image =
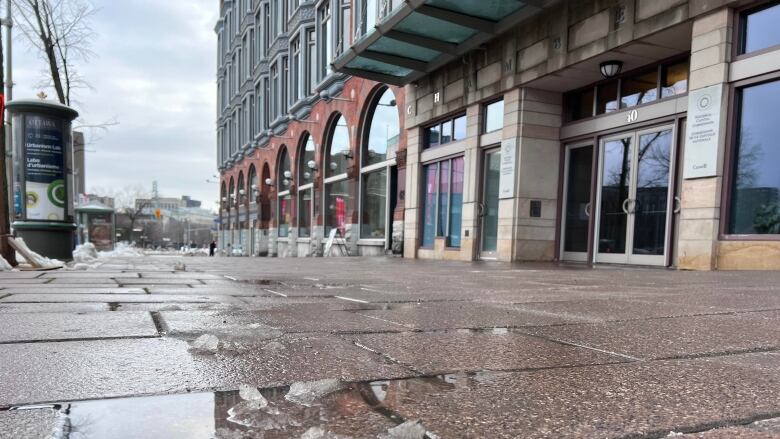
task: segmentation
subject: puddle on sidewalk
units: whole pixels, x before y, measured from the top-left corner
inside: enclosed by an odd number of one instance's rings
[[[439,439],[437,435],[424,429],[425,420],[407,419],[398,414],[408,404],[421,401],[433,394],[441,394],[460,388],[478,385],[498,373],[482,372],[393,380],[353,383],[340,383],[334,380],[318,381],[265,389],[243,386],[240,391],[209,392],[82,401],[60,404],[67,418],[64,438],[73,439],[115,438],[161,438],[178,439],[219,438],[230,439],[249,438],[354,439],[363,438],[386,439]]]

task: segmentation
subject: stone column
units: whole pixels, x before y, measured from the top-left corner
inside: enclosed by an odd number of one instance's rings
[[[562,98],[560,94],[523,87],[505,94],[505,121],[503,133],[504,142],[516,140],[515,189],[513,198],[502,199],[500,205],[499,244],[499,260],[552,261],[555,255],[555,238],[558,185],[560,170],[560,132],[562,109]]]
[[[420,214],[419,208],[421,167],[420,160],[421,140],[418,127],[406,131],[407,140],[405,185],[406,191],[404,202],[404,228],[403,237],[404,241],[403,250],[403,254],[405,258],[413,259],[417,257],[417,251],[420,244],[420,236],[421,230],[419,218]],[[405,88],[410,91],[410,86]]]
[[[681,195],[681,207],[678,246],[678,265],[679,269],[698,270],[712,270],[717,268],[717,258],[720,217],[724,153],[727,141],[725,131],[728,121],[727,113],[728,103],[727,85],[733,32],[733,24],[729,8],[723,8],[718,11],[695,19],[693,25],[691,64],[689,92],[712,86],[720,86],[722,90],[722,104],[720,114],[720,131],[718,145],[716,175],[709,177],[683,180]],[[686,156],[690,154],[691,145],[685,144]]]

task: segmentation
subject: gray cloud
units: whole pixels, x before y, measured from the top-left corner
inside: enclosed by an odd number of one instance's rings
[[[123,1],[103,0],[94,2],[100,9],[93,19],[94,28],[98,35],[93,43],[94,58],[79,67],[79,72],[93,87],[74,92],[75,107],[81,113],[81,122],[93,124],[116,118],[120,123],[105,133],[96,133],[87,155],[87,187],[115,188],[140,185],[151,190],[152,180],[157,180],[161,194],[168,196],[190,195],[204,201],[204,207],[215,208],[219,187],[204,181],[215,173],[216,61],[216,38],[213,30],[218,14],[218,0],[129,0]],[[14,67],[15,98],[29,98],[38,93],[41,73],[45,65],[18,33],[15,39]],[[51,98],[56,94],[51,90],[45,90]]]

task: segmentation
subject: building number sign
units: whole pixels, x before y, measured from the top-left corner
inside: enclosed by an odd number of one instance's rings
[[[638,111],[635,109],[627,113],[627,122],[629,123],[633,123],[637,121],[639,117]]]

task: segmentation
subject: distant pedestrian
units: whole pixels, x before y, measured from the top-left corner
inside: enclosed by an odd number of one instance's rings
[[[217,245],[215,240],[213,240],[209,245],[209,256],[213,257],[215,254],[215,252]]]
[[[226,252],[228,257],[230,257],[232,254],[232,248],[230,243],[228,243]]]

